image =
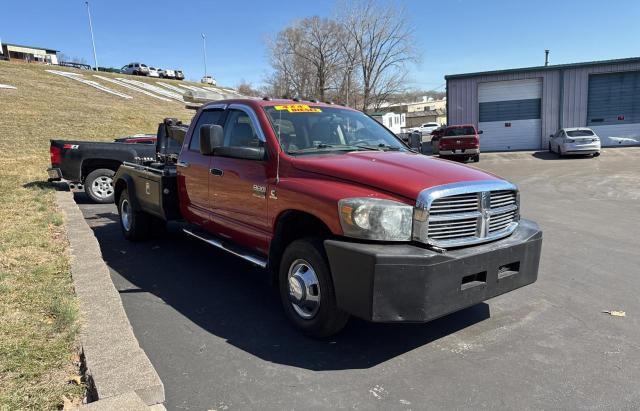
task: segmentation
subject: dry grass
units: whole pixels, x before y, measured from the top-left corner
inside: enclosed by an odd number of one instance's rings
[[[53,190],[46,182],[46,169],[49,163],[49,139],[60,138],[110,141],[116,137],[142,132],[155,132],[158,122],[165,117],[176,117],[184,121],[190,120],[192,113],[177,102],[165,102],[110,84],[112,88],[133,96],[130,101],[102,92],[80,83],[44,72],[46,66],[11,62],[0,62],[0,84],[15,85],[17,90],[0,89],[0,221],[0,409],[53,409],[62,407],[63,395],[76,399],[83,394],[83,388],[69,382],[70,377],[77,374],[77,329],[81,325],[69,270],[68,245],[65,240],[63,220],[55,205]]]

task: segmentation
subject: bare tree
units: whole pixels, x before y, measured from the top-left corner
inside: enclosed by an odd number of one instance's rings
[[[324,100],[328,98],[365,110],[377,108],[391,96],[403,92],[407,70],[407,64],[417,60],[412,44],[412,29],[403,11],[390,2],[381,3],[377,0],[356,0],[341,4],[335,19],[312,17],[295,22],[278,33],[269,43],[270,60],[273,71],[265,80],[270,95],[284,96],[315,97]]]
[[[400,92],[407,72],[407,64],[418,60],[412,45],[413,31],[403,10],[388,3],[385,8],[375,0],[358,0],[344,6],[340,19],[342,24],[352,43],[351,48],[347,51],[355,55],[362,83],[362,110],[378,107],[384,97],[394,93]]]
[[[290,90],[300,97],[314,97],[325,100],[325,95],[338,71],[342,59],[341,36],[341,26],[332,20],[315,16],[299,21],[279,32],[271,42],[269,48],[272,66],[275,71],[276,77],[270,79],[269,83],[288,83]]]
[[[274,85],[278,85],[281,90],[285,95],[306,96],[309,92],[313,83],[312,76],[312,69],[306,60],[300,58],[302,43],[301,37],[302,33],[296,27],[288,27],[277,34],[274,39],[270,41],[269,48],[271,60],[271,64],[274,69],[276,75],[270,80]]]
[[[247,82],[243,79],[241,79],[240,83],[237,85],[236,89],[239,93],[243,95],[248,96],[258,97],[262,95],[261,91],[254,88],[251,83]]]

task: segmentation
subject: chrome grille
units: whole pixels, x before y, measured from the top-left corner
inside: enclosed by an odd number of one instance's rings
[[[491,208],[498,208],[514,204],[516,204],[516,191],[502,190],[500,191],[490,192]]]
[[[515,230],[519,217],[519,199],[516,185],[498,180],[460,183],[435,187],[431,189],[423,190],[418,198],[414,215],[414,228],[413,238],[418,241],[444,248],[474,244],[501,238],[508,235]]]
[[[466,212],[478,211],[478,197],[476,192],[471,194],[465,194],[447,197],[434,200],[430,208],[430,215],[442,215]]]

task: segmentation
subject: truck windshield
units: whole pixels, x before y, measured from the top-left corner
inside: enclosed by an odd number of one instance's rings
[[[278,137],[283,150],[292,155],[341,151],[378,150],[405,150],[406,148],[393,134],[379,123],[360,112],[336,107],[315,107],[304,104],[288,104],[271,106],[264,108],[272,124],[275,133]]]

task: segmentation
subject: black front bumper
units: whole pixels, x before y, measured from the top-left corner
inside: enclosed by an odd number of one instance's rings
[[[536,223],[528,220],[521,220],[519,226],[509,237],[489,243],[453,250],[441,253],[409,244],[370,244],[331,240],[324,241],[332,273],[338,307],[362,319],[378,322],[426,322],[532,283],[536,281],[541,251],[542,233]]]

